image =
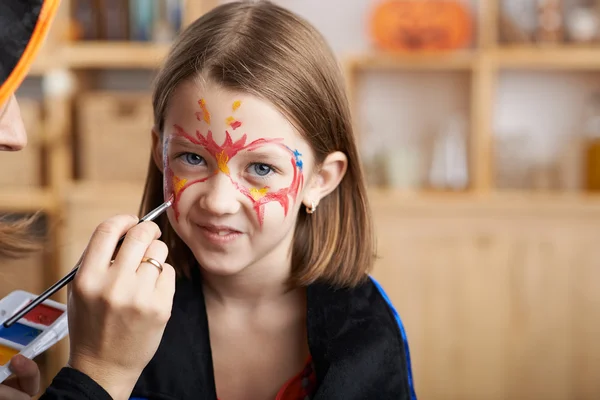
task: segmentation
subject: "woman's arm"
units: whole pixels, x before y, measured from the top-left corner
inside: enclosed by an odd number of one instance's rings
[[[89,243],[82,263],[69,289],[68,308],[70,354],[68,366],[61,370],[45,393],[42,399],[128,399],[143,370],[154,355],[160,343],[171,312],[175,288],[175,270],[164,262],[169,251],[164,243],[157,240],[161,233],[157,225],[152,222],[144,222],[136,225],[137,219],[130,216],[118,216],[105,221],[96,230]],[[150,257],[162,264],[162,269],[141,260],[145,257]],[[127,231],[126,236],[115,257],[114,255],[119,239]]]

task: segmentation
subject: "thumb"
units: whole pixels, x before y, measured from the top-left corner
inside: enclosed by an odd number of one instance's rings
[[[17,379],[12,381],[19,386],[17,387],[13,384],[10,385],[32,396],[38,393],[40,384],[40,372],[37,364],[33,361],[19,354],[11,358],[10,369],[15,375]]]

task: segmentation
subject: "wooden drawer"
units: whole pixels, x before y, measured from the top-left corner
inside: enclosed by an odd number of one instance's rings
[[[58,239],[58,251],[59,267],[56,273],[62,277],[71,271],[85,249],[96,227],[104,220],[116,214],[137,214],[143,190],[143,182],[138,185],[119,183],[104,184],[90,183],[80,183],[70,187],[65,197],[60,233]],[[54,374],[68,361],[69,347],[68,338],[55,347],[49,370]],[[67,299],[67,289],[62,289],[53,299],[64,303]]]
[[[373,274],[381,283],[398,309],[408,333],[417,390],[422,399],[459,399],[463,400],[538,399],[552,400],[600,398],[600,248],[600,206],[546,207],[542,204],[515,204],[487,205],[465,200],[455,206],[447,203],[410,205],[376,200],[374,204],[380,258]]]
[[[46,269],[51,267],[45,263],[43,253],[33,255],[23,259],[15,260],[2,260],[2,265],[0,271],[0,298],[4,297],[14,290],[24,290],[35,294],[39,294],[45,290],[47,283],[46,278],[48,271]]]
[[[145,180],[148,164],[150,159],[151,131],[153,124],[151,97],[149,93],[90,92],[81,96],[77,102],[79,150],[76,155],[77,162],[80,168],[80,179],[98,182],[139,182]]]
[[[110,217],[119,214],[130,214],[137,215],[143,191],[143,184],[122,184],[116,183],[105,185],[87,183],[75,185],[66,198],[65,204],[62,236],[60,248],[62,252],[60,256],[62,268],[61,274],[66,274],[71,270],[85,249],[95,229],[101,222]]]
[[[18,152],[3,152],[0,158],[0,185],[4,188],[21,188],[25,187],[38,186],[43,183],[42,171],[43,149],[43,135],[42,130],[43,126],[41,118],[41,104],[37,101],[25,98],[19,99],[18,100],[23,120],[28,136],[28,144],[26,148]]]

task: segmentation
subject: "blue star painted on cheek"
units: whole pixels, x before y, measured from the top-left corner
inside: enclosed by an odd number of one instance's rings
[[[293,151],[293,154],[295,158],[296,166],[301,170],[302,170],[303,164],[302,160],[300,158],[302,155],[297,149]]]

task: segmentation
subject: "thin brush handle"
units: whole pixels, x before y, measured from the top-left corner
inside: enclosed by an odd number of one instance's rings
[[[54,294],[73,280],[83,260],[85,254],[85,250],[84,252],[76,264],[73,270],[72,270],[66,275],[46,290],[40,295],[36,297],[33,301],[29,303],[22,309],[5,321],[3,325],[7,328],[20,319],[38,305]],[[138,224],[139,224],[145,221],[151,221],[155,219],[170,207],[173,201],[169,200],[150,212],[139,220]],[[116,247],[118,248],[123,242],[126,235],[123,235],[119,240]]]

